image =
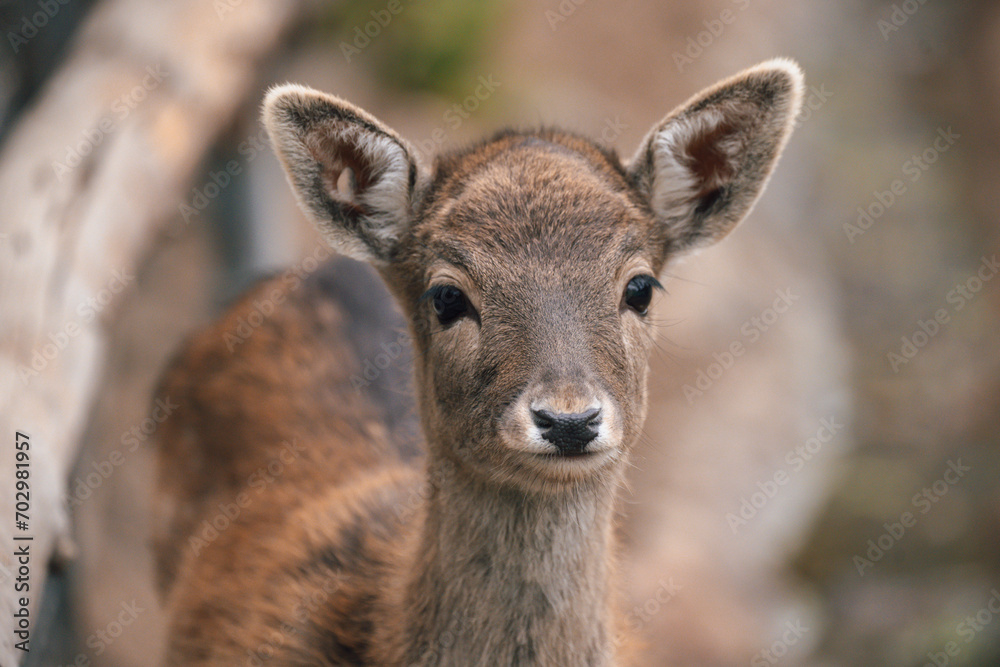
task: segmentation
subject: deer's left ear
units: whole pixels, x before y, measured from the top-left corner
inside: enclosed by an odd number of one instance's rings
[[[666,226],[671,250],[678,251],[711,243],[725,236],[747,215],[759,196],[789,136],[800,108],[804,78],[798,66],[790,60],[777,59],[765,62],[705,90],[671,113],[648,134],[628,168],[633,183],[659,220]]]

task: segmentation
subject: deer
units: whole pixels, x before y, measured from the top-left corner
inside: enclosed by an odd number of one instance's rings
[[[637,643],[625,633],[616,586],[616,527],[629,457],[645,422],[648,361],[657,335],[651,308],[669,264],[728,235],[752,210],[786,144],[800,109],[804,77],[794,61],[780,58],[760,63],[702,91],[654,124],[630,160],[580,134],[553,128],[503,130],[481,142],[438,155],[429,168],[408,142],[371,114],[337,97],[292,83],[270,88],[263,103],[263,123],[301,209],[334,251],[372,266],[400,309],[413,350],[413,388],[424,451],[416,460],[401,455],[374,400],[352,383],[361,362],[346,330],[356,313],[344,307],[344,293],[363,303],[373,285],[321,270],[290,285],[279,277],[261,282],[183,346],[165,372],[157,394],[179,406],[156,434],[157,470],[153,544],[169,627],[164,665],[622,665],[638,658]],[[253,332],[235,348],[226,337],[253,308],[263,314]]]

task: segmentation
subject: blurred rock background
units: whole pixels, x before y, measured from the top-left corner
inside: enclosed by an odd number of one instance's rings
[[[828,3],[750,0],[660,3],[557,0],[466,3],[455,0],[307,4],[297,28],[259,73],[259,89],[214,149],[118,304],[108,330],[112,343],[75,472],[66,481],[77,543],[76,558],[50,580],[29,666],[67,665],[81,657],[112,667],[154,665],[163,634],[147,542],[151,463],[144,424],[155,379],[180,341],[261,272],[300,267],[319,241],[300,215],[257,122],[258,104],[268,84],[290,80],[333,92],[369,110],[413,142],[426,157],[506,125],[558,124],[602,138],[628,157],[651,125],[691,94],[740,69],[779,54],[796,58],[808,76],[807,108],[766,193],[750,218],[724,242],[674,265],[655,310],[662,334],[653,363],[649,417],[623,501],[623,576],[631,624],[645,636],[647,665],[1000,665],[1000,622],[994,622],[1000,564],[1000,280],[993,280],[1000,243],[1000,5],[985,0]],[[7,48],[0,57],[0,141],[18,121],[67,47],[88,3],[77,6],[16,54]],[[35,2],[0,5],[4,36],[37,10]],[[207,184],[234,159],[241,171],[201,210]],[[109,643],[99,637],[133,600],[143,611]],[[228,13],[254,12],[253,0],[217,3],[220,30],[226,30]],[[95,486],[85,482],[117,450],[125,460]],[[745,355],[725,357],[735,341],[745,344]]]

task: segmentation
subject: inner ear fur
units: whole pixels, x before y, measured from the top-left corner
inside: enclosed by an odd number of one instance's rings
[[[703,91],[670,113],[652,129],[629,164],[628,171],[633,183],[659,221],[666,226],[672,250],[683,250],[712,243],[727,235],[749,212],[759,197],[786,143],[800,109],[804,78],[798,66],[788,59],[775,59],[746,70]]]
[[[334,248],[349,256],[378,264],[387,262],[396,243],[411,222],[413,197],[418,176],[418,167],[412,148],[391,129],[363,110],[341,99],[300,85],[287,84],[271,89],[265,99],[262,114],[274,148],[300,205]]]

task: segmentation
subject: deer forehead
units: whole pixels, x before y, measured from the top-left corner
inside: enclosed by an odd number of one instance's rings
[[[633,200],[622,175],[609,164],[553,143],[531,141],[514,146],[484,162],[461,166],[436,187],[448,197],[435,203],[413,231],[418,244],[435,257],[430,277],[442,263],[456,265],[478,282],[511,281],[559,285],[564,287],[614,279],[622,268],[648,247],[655,223]]]

